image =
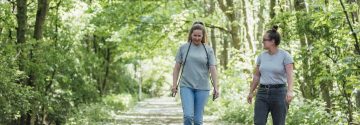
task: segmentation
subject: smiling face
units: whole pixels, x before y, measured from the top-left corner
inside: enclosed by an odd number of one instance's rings
[[[263,42],[263,47],[264,49],[268,49],[274,46],[276,46],[275,43],[274,39],[270,39],[269,35],[268,34],[267,32],[263,37],[263,41],[262,44]]]
[[[202,41],[203,37],[203,31],[201,30],[194,30],[191,35],[191,38],[192,42],[196,45],[200,45]]]

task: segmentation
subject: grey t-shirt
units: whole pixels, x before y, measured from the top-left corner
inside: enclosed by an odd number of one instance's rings
[[[211,66],[216,65],[216,61],[213,50],[211,47],[205,44],[206,50],[202,44],[198,45],[191,43],[191,44],[187,57],[183,71],[182,77],[180,80],[180,87],[189,87],[194,89],[205,90],[210,90],[209,79],[209,67],[207,66],[207,62],[209,62],[209,66]],[[190,42],[187,42],[187,43],[180,46],[176,55],[175,61],[182,64],[185,60],[185,58]],[[208,56],[209,60],[207,60],[206,51],[207,51]]]
[[[260,84],[265,84],[263,85],[272,84],[286,84],[287,82],[287,77],[285,67],[288,64],[294,63],[294,62],[291,56],[287,51],[280,49],[279,48],[278,52],[273,55],[271,55],[267,52],[269,51],[265,51],[260,54],[257,59],[257,65],[259,65],[260,75]]]

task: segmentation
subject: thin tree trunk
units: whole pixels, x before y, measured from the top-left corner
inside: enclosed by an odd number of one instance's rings
[[[346,86],[346,82],[345,80],[341,81],[343,82],[342,85],[342,93],[345,98],[347,102],[347,107],[346,105],[348,118],[348,124],[351,125],[353,121],[353,105],[351,99],[351,94],[346,92],[347,88]]]
[[[355,23],[359,21],[358,19],[358,15],[357,11],[352,11],[354,12],[350,12],[351,16],[352,22]],[[356,4],[356,0],[347,0],[347,3],[350,4]]]
[[[260,3],[260,7],[257,17],[258,15],[259,21],[257,26],[257,41],[259,42],[257,47],[258,49],[262,49],[262,39],[264,32],[264,18],[263,13],[265,9],[265,0],[261,0],[259,1]]]
[[[356,102],[356,104],[358,111],[360,108],[360,91],[358,89],[355,96],[356,100],[355,98]]]
[[[215,29],[213,28],[211,28],[211,41],[213,50],[215,55],[216,55],[217,50],[216,48],[217,44],[216,46],[215,35]]]
[[[312,39],[308,38],[308,44],[306,41],[306,36],[303,31],[298,30],[297,32],[298,32],[300,39],[300,45],[303,50],[302,52],[302,56],[304,56],[304,59],[302,59],[302,74],[304,79],[301,83],[300,81],[300,89],[304,98],[309,99],[313,99],[314,97],[315,88],[313,87],[312,82],[310,66],[311,57],[310,57],[306,55],[311,55],[311,52],[307,49],[310,44],[311,40]],[[297,17],[297,22],[299,22],[306,16],[305,7],[305,1],[303,0],[295,0],[295,4],[294,5],[297,12],[296,19]],[[297,23],[298,26],[296,27],[301,27],[300,23]],[[296,28],[299,29],[301,28]]]
[[[323,100],[326,102],[326,110],[329,114],[331,112],[332,104],[331,96],[330,95],[330,90],[332,89],[331,85],[332,87],[333,83],[331,80],[324,80],[320,82],[320,87],[322,95]],[[325,69],[330,69],[330,66],[327,65],[326,67],[328,67]]]
[[[355,49],[355,53],[360,54],[360,50],[359,43],[358,41],[356,32],[354,32],[352,25],[349,19],[348,14],[346,10],[342,1],[343,0],[340,0],[340,2],[346,17],[348,23],[352,34],[355,40],[355,45],[354,43]]]
[[[240,43],[239,30],[240,28],[237,22],[236,18],[236,14],[235,12],[233,0],[226,0],[226,7],[223,0],[218,0],[219,6],[220,8],[229,20],[231,25],[230,26],[231,28],[230,33],[232,37],[232,46],[237,50],[241,49],[240,48]]]
[[[106,55],[105,60],[106,58],[105,63],[105,73],[102,86],[102,94],[105,94],[106,90],[106,86],[109,73],[110,65],[110,59],[111,55],[110,51],[111,53],[109,46],[107,46],[106,51]]]
[[[216,56],[217,49],[216,48],[217,44],[216,46],[215,30],[214,28],[211,28],[210,35],[211,35],[210,39],[211,37],[211,42],[214,53]],[[210,0],[210,7],[208,12],[209,14],[213,14],[215,11],[215,1],[214,0]]]
[[[97,37],[96,35],[93,35],[93,41],[92,39],[93,45],[93,49],[94,53],[97,53],[98,49],[96,48],[98,48],[97,45],[97,41],[96,43]]]
[[[215,0],[210,0],[210,4],[209,13],[212,14],[215,12]]]
[[[275,12],[275,8],[274,8],[276,4],[276,0],[271,0],[270,3],[270,17],[271,19],[275,17],[276,13]],[[295,6],[296,6],[296,5],[295,4]]]
[[[251,38],[250,33],[249,26],[247,20],[247,10],[245,0],[240,0],[242,1],[242,5],[243,19],[244,19],[243,24],[245,27],[245,31],[246,29],[245,33],[247,41],[248,41],[249,47],[252,51],[253,53],[255,49]]]
[[[332,104],[331,99],[329,91],[330,92],[328,85],[330,85],[328,84],[332,85],[332,81],[322,81],[320,84],[321,91],[323,100],[326,102],[326,110],[329,114],[331,112]]]
[[[12,34],[12,30],[10,28],[8,31],[9,33],[8,37],[11,41],[13,39]]]
[[[228,36],[226,35],[224,35],[223,40],[223,47],[222,56],[222,60],[221,60],[223,63],[223,67],[226,71],[227,68],[228,60],[228,45],[229,47],[228,43],[229,45],[228,40]]]

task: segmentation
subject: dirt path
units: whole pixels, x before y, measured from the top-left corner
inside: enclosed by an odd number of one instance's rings
[[[123,113],[117,114],[113,114],[113,120],[109,120],[109,125],[121,124],[128,125],[182,125],[182,110],[180,102],[177,102],[174,98],[168,97],[158,97],[160,98],[155,98],[147,99],[143,101],[137,103],[137,104],[133,109]],[[217,117],[205,115],[204,118],[204,125],[211,125],[216,124]]]

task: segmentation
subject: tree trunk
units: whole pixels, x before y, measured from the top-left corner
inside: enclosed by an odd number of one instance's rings
[[[359,45],[360,47],[357,37],[357,35],[353,28],[350,20],[349,19],[348,14],[342,1],[343,0],[340,0],[340,3],[345,14],[346,18],[347,21],[350,28],[351,33],[355,40],[355,45],[354,43],[355,49],[355,54],[360,54],[360,49]]]
[[[216,50],[217,52],[216,45],[217,47],[216,43],[215,30],[214,28],[211,28],[210,35],[211,35],[210,39],[211,37],[211,41],[212,47],[215,55],[216,57]],[[208,12],[209,14],[213,14],[215,11],[215,1],[214,0],[210,0],[210,7]]]
[[[211,41],[213,50],[215,55],[216,55],[216,51],[217,51],[216,47],[215,34],[215,29],[213,28],[211,28]]]
[[[351,125],[353,121],[353,105],[351,99],[351,93],[347,93],[346,91],[347,89],[346,82],[345,80],[341,81],[343,82],[342,85],[342,91],[343,97],[345,97],[347,104],[346,109],[347,107],[347,113],[346,113],[348,116],[348,124]]]
[[[43,36],[43,26],[46,19],[46,14],[48,10],[48,6],[49,4],[47,0],[38,0],[37,12],[36,17],[34,31],[33,37],[37,40],[41,40]],[[35,80],[36,78],[35,73],[32,66],[31,68],[30,66],[28,77],[28,85],[34,87],[35,85]],[[30,118],[33,116],[37,116],[37,114],[31,113],[29,113],[33,111],[29,111],[28,115],[28,119],[27,119],[29,124],[34,124],[35,121],[42,121],[38,118],[40,117],[36,117]],[[32,49],[30,49],[30,54],[29,59],[32,63],[36,64],[36,62],[34,59],[34,55],[33,50],[36,49],[36,44],[34,47],[34,44]]]
[[[213,14],[213,13],[215,10],[215,0],[210,0],[210,4],[209,13],[212,14]]]
[[[228,45],[229,47],[228,43],[229,45],[228,40],[228,36],[226,35],[224,35],[223,40],[223,50],[221,55],[222,59],[221,60],[224,70],[228,69],[227,68],[228,60]]]
[[[248,40],[249,47],[252,51],[253,53],[255,49],[252,41],[254,40],[251,39],[249,27],[247,20],[247,10],[245,0],[241,0],[242,2],[242,10],[244,19],[243,24],[245,26],[245,30],[247,31],[245,31],[247,42]]]
[[[43,27],[46,17],[47,11],[48,13],[49,4],[48,0],[38,0],[38,6],[37,10],[35,26],[34,33],[34,37],[37,41],[38,40],[42,39],[43,35]]]
[[[263,13],[265,9],[265,0],[261,0],[259,1],[260,3],[260,7],[257,17],[258,15],[259,21],[257,24],[258,28],[257,26],[257,33],[256,35],[258,43],[257,47],[259,50],[262,49],[262,39],[264,32],[264,18]]]
[[[360,108],[360,90],[357,90],[356,92],[355,99],[356,97],[355,101],[356,99],[356,104],[358,111]]]
[[[306,56],[310,54],[307,49],[308,49],[308,44],[306,41],[306,36],[303,31],[298,30],[297,32],[298,32],[300,40],[300,44],[302,49],[302,54],[300,55],[304,56],[304,59],[302,61],[302,74],[304,79],[305,80],[300,82],[300,89],[304,98],[309,99],[313,99],[313,89],[312,91],[313,86],[310,85],[311,80],[310,63],[310,57]],[[297,12],[296,16],[297,20],[297,22],[300,22],[306,15],[305,10],[305,1],[303,0],[295,0],[295,4],[294,5]],[[300,25],[300,23],[297,23],[297,29],[299,29],[303,26]]]
[[[23,61],[25,59],[24,52],[22,46],[26,41],[25,32],[26,34],[27,20],[27,0],[18,0],[16,1],[17,5],[17,12],[16,16],[17,20],[17,26],[18,26],[16,30],[17,30],[17,42],[18,46],[17,50],[19,54],[19,59],[18,57],[19,65],[19,70],[21,71],[25,71],[24,66],[25,65]],[[22,125],[26,125],[27,117],[27,113],[21,113],[20,119],[19,120],[19,124]],[[18,82],[25,84],[25,80],[23,79]]]
[[[218,1],[220,8],[229,20],[230,22],[230,26],[231,28],[230,33],[232,37],[232,45],[236,50],[240,50],[240,43],[239,30],[240,28],[236,19],[236,12],[234,8],[234,5],[233,0],[226,0],[226,7],[223,0],[218,0]]]
[[[25,35],[27,24],[27,14],[26,16],[27,10],[27,0],[17,0],[17,15],[16,13],[18,27],[17,28],[17,43],[20,44],[25,43],[26,40]]]
[[[359,21],[358,16],[358,15],[357,11],[352,11],[354,12],[350,12],[352,21],[354,24]],[[347,0],[347,3],[351,5],[352,4],[357,4],[356,1],[357,0]]]
[[[326,102],[326,110],[329,114],[331,112],[332,104],[332,102],[331,97],[329,91],[330,93],[330,86],[334,85],[333,84],[332,81],[326,80],[325,81],[321,81],[320,83],[320,87],[322,95],[323,100]]]
[[[107,45],[105,59],[106,59],[105,62],[105,71],[102,87],[102,94],[105,94],[106,92],[106,86],[109,73],[110,65],[110,58],[111,56],[110,51],[110,47],[108,46]]]
[[[276,13],[275,12],[275,8],[274,8],[276,4],[276,0],[271,0],[270,3],[270,17],[271,19],[274,18]],[[295,6],[296,8],[296,5]]]

